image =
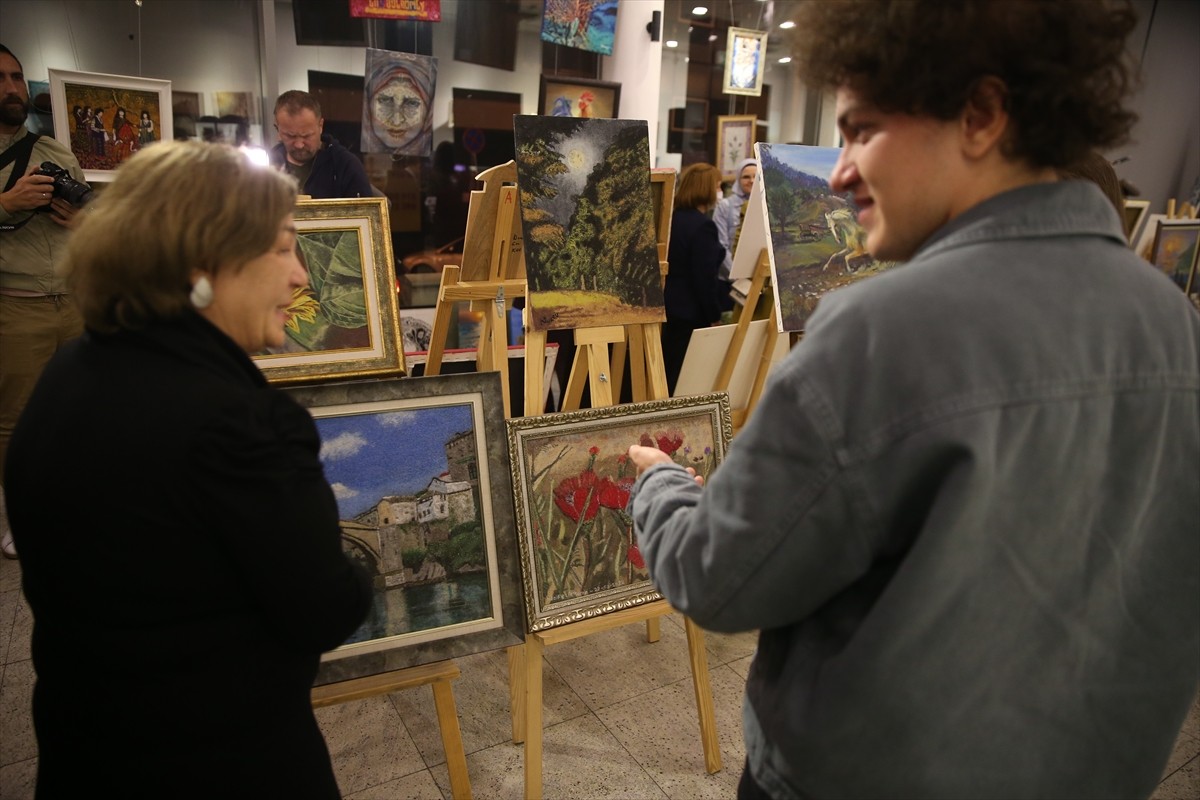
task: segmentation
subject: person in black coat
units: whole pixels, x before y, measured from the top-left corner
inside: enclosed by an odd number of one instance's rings
[[[683,170],[675,196],[668,253],[669,268],[664,288],[666,319],[662,326],[661,340],[668,388],[673,394],[693,330],[711,325],[719,321],[721,314],[719,271],[726,251],[719,241],[716,225],[707,214],[716,204],[721,175],[715,166],[701,163],[691,165]]]
[[[321,653],[342,644],[365,616],[371,599],[368,578],[342,554],[336,501],[318,460],[319,438],[305,409],[269,385],[247,354],[281,342],[293,291],[308,281],[296,255],[295,186],[284,174],[256,166],[231,146],[166,141],[137,152],[118,172],[112,188],[90,205],[70,244],[67,258],[86,333],[61,349],[46,368],[14,433],[7,459],[9,510],[22,561],[23,588],[33,613],[34,723],[39,749],[37,797],[209,798],[251,797],[338,798],[339,792],[309,698]]]

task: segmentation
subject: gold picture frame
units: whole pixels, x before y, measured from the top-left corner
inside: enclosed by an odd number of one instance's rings
[[[728,33],[722,92],[728,94],[755,96],[761,96],[763,87],[768,32],[730,26]]]
[[[285,346],[254,355],[254,360],[271,383],[286,384],[403,375],[405,371],[400,320],[386,198],[301,200],[294,211],[299,254],[309,273],[309,286],[296,292],[285,329]]]
[[[728,395],[724,392],[508,420],[508,438],[528,632],[536,632],[662,599],[650,580],[625,509],[636,470],[625,454],[631,444],[655,444],[679,463],[707,476],[723,461],[733,431]]]

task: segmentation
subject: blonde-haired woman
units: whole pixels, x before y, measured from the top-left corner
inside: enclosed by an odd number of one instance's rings
[[[68,268],[87,331],[50,361],[14,433],[8,457],[10,516],[22,559],[23,586],[33,614],[34,720],[39,749],[37,797],[129,796],[206,798],[238,796],[335,798],[340,795],[308,695],[321,653],[342,643],[365,615],[371,596],[366,578],[341,553],[336,501],[319,464],[317,431],[305,410],[267,384],[247,354],[281,342],[292,292],[307,281],[296,256],[295,183],[284,175],[255,165],[232,147],[169,141],[146,147],[121,166],[113,183],[89,206],[69,245]]]
[[[716,226],[708,214],[716,204],[721,178],[719,170],[713,164],[692,164],[683,170],[675,196],[668,256],[669,269],[664,288],[666,320],[662,328],[662,347],[669,391],[673,393],[693,330],[711,325],[721,319],[719,269],[724,259],[725,249],[720,243]]]

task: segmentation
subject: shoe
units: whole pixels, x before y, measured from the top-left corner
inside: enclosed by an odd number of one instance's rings
[[[5,559],[17,559],[18,557],[11,531],[6,529],[0,539],[0,551]]]
[[[0,532],[0,551],[5,559],[17,559],[18,557],[7,515],[5,500],[3,491],[3,487],[0,487]]]

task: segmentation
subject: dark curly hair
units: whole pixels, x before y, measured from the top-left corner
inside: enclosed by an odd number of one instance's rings
[[[1127,0],[1116,4],[1099,0],[822,0],[806,3],[797,19],[796,40],[800,75],[810,88],[824,89],[848,86],[885,112],[901,112],[947,120],[955,118],[966,106],[980,79],[992,75],[1007,86],[1006,106],[1013,124],[1003,152],[1037,167],[1061,168],[1079,161],[1091,148],[1105,149],[1125,142],[1137,116],[1122,105],[1134,86],[1134,72],[1125,53],[1125,39],[1134,26],[1136,18]]]

